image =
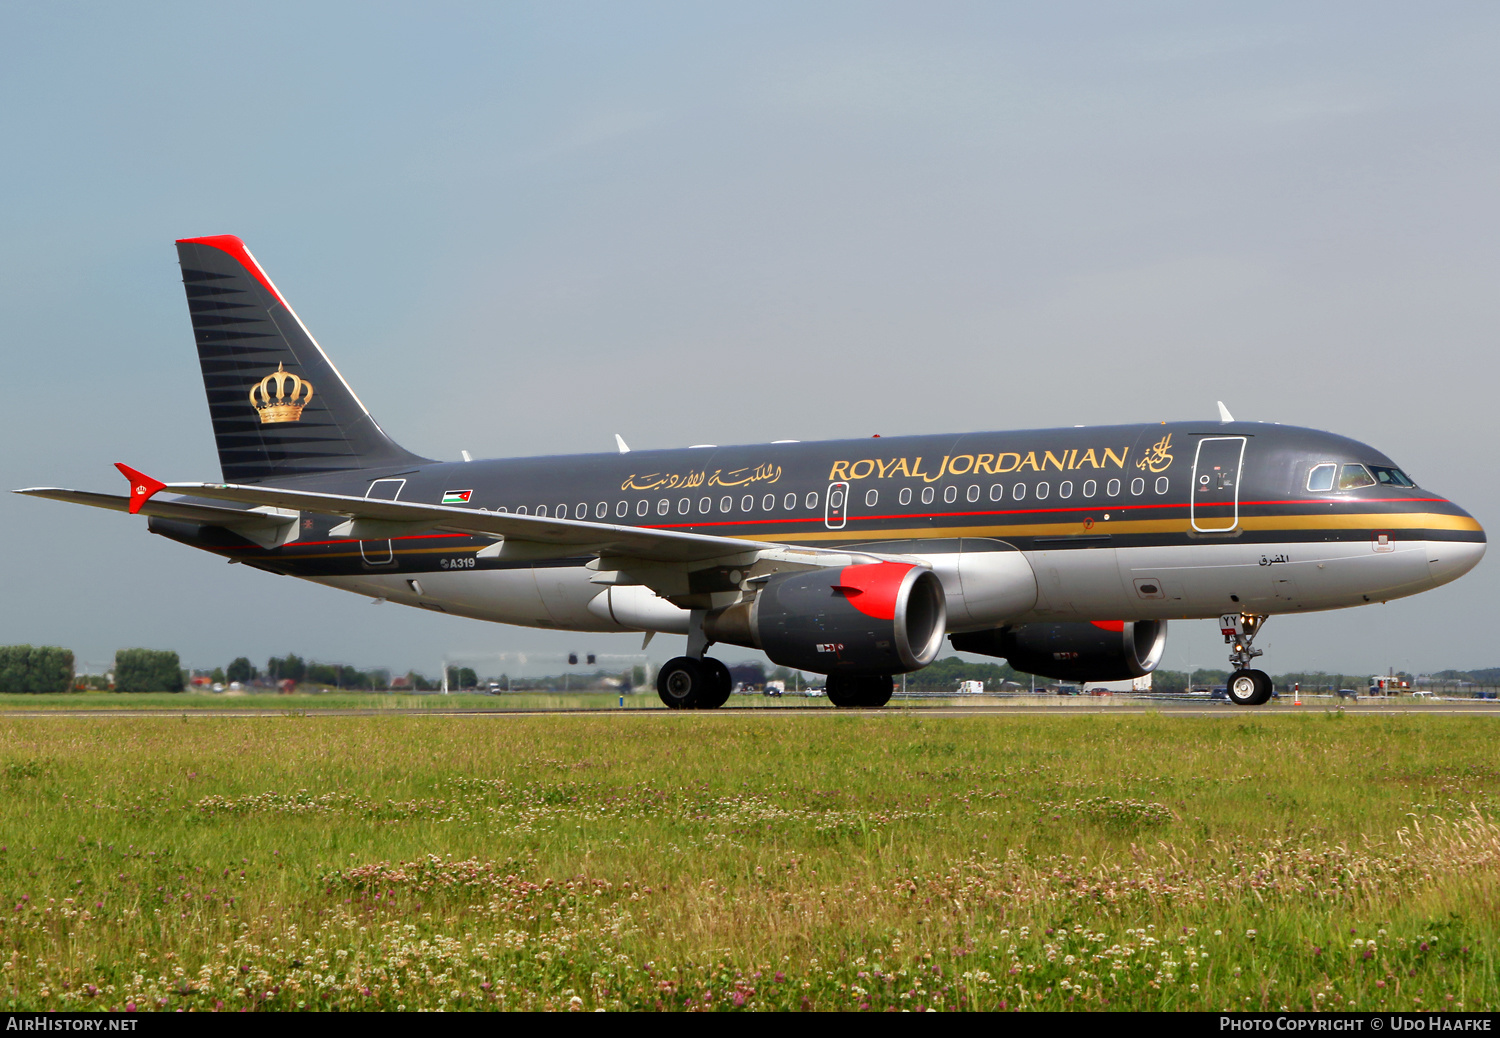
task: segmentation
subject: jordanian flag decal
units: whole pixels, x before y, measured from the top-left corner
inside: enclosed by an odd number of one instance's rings
[[[449,490],[444,492],[441,503],[446,505],[449,504],[468,504],[473,494],[473,489],[465,489],[463,490]]]

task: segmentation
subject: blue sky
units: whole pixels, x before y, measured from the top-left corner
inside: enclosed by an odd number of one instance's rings
[[[240,234],[388,431],[416,452],[448,458],[608,450],[617,431],[636,447],[1209,417],[1223,398],[1238,417],[1328,428],[1372,443],[1495,529],[1497,204],[1500,10],[1488,5],[693,4],[10,5],[0,8],[0,345],[5,360],[2,484],[121,489],[114,460],[175,480],[218,475],[171,240],[182,236]],[[88,663],[129,645],[176,648],[194,666],[285,652],[431,671],[447,650],[632,651],[638,638],[548,634],[440,618],[250,571],[148,536],[138,520],[6,496],[4,640],[68,644]],[[1271,621],[1263,637],[1269,670],[1500,665],[1489,635],[1498,581],[1491,561],[1453,586],[1387,606]],[[1223,664],[1211,623],[1176,624],[1166,666]]]

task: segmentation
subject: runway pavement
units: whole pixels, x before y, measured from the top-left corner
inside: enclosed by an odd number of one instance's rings
[[[1215,717],[1229,719],[1323,713],[1342,709],[1348,716],[1425,715],[1463,715],[1500,718],[1500,701],[1467,699],[1429,700],[1363,698],[1354,703],[1329,698],[1305,697],[1299,706],[1286,696],[1260,707],[1238,707],[1226,702],[1189,697],[1116,695],[1108,697],[1009,697],[975,696],[971,702],[951,699],[897,698],[880,711],[835,709],[825,701],[773,703],[758,697],[740,697],[719,713],[785,718],[800,716],[867,716],[875,715],[967,718],[993,716],[1138,715],[1148,713],[1188,717]],[[0,719],[212,718],[424,716],[437,717],[512,718],[551,714],[643,716],[673,716],[665,707],[617,706],[581,708],[507,707],[498,704],[493,708],[335,708],[299,707],[290,709],[198,707],[178,710],[157,708],[106,708],[0,709]],[[698,716],[696,711],[679,716]]]

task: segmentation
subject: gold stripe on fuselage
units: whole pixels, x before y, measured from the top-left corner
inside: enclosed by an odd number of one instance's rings
[[[848,541],[855,537],[865,541],[966,537],[1053,537],[1140,534],[1190,534],[1195,532],[1187,518],[1145,520],[1097,520],[1090,527],[1081,522],[1015,524],[1011,525],[930,526],[892,530],[842,530],[788,535],[762,534],[744,535],[744,539],[762,541]],[[1361,531],[1411,529],[1482,532],[1480,525],[1472,517],[1433,513],[1371,513],[1315,516],[1242,516],[1236,530],[1265,531],[1347,530]]]
[[[929,526],[899,529],[869,530],[848,529],[776,534],[740,534],[745,541],[787,543],[944,539],[958,537],[1003,538],[1012,537],[1054,537],[1141,534],[1193,534],[1188,518],[1145,520],[1098,520],[1090,527],[1078,522],[958,526]],[[1242,516],[1237,530],[1264,531],[1348,530],[1359,531],[1414,529],[1473,532],[1483,532],[1479,523],[1471,517],[1436,513],[1371,513],[1315,516]],[[467,553],[473,548],[446,546],[418,548],[394,547],[397,555],[439,554],[448,555]],[[313,553],[290,553],[291,558],[308,559],[358,558],[362,553],[357,550]]]

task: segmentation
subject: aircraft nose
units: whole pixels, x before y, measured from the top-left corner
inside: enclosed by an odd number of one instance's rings
[[[1486,551],[1485,534],[1476,521],[1473,528],[1478,531],[1480,540],[1474,541],[1453,541],[1429,542],[1429,570],[1435,586],[1453,581],[1470,571],[1480,562]]]

